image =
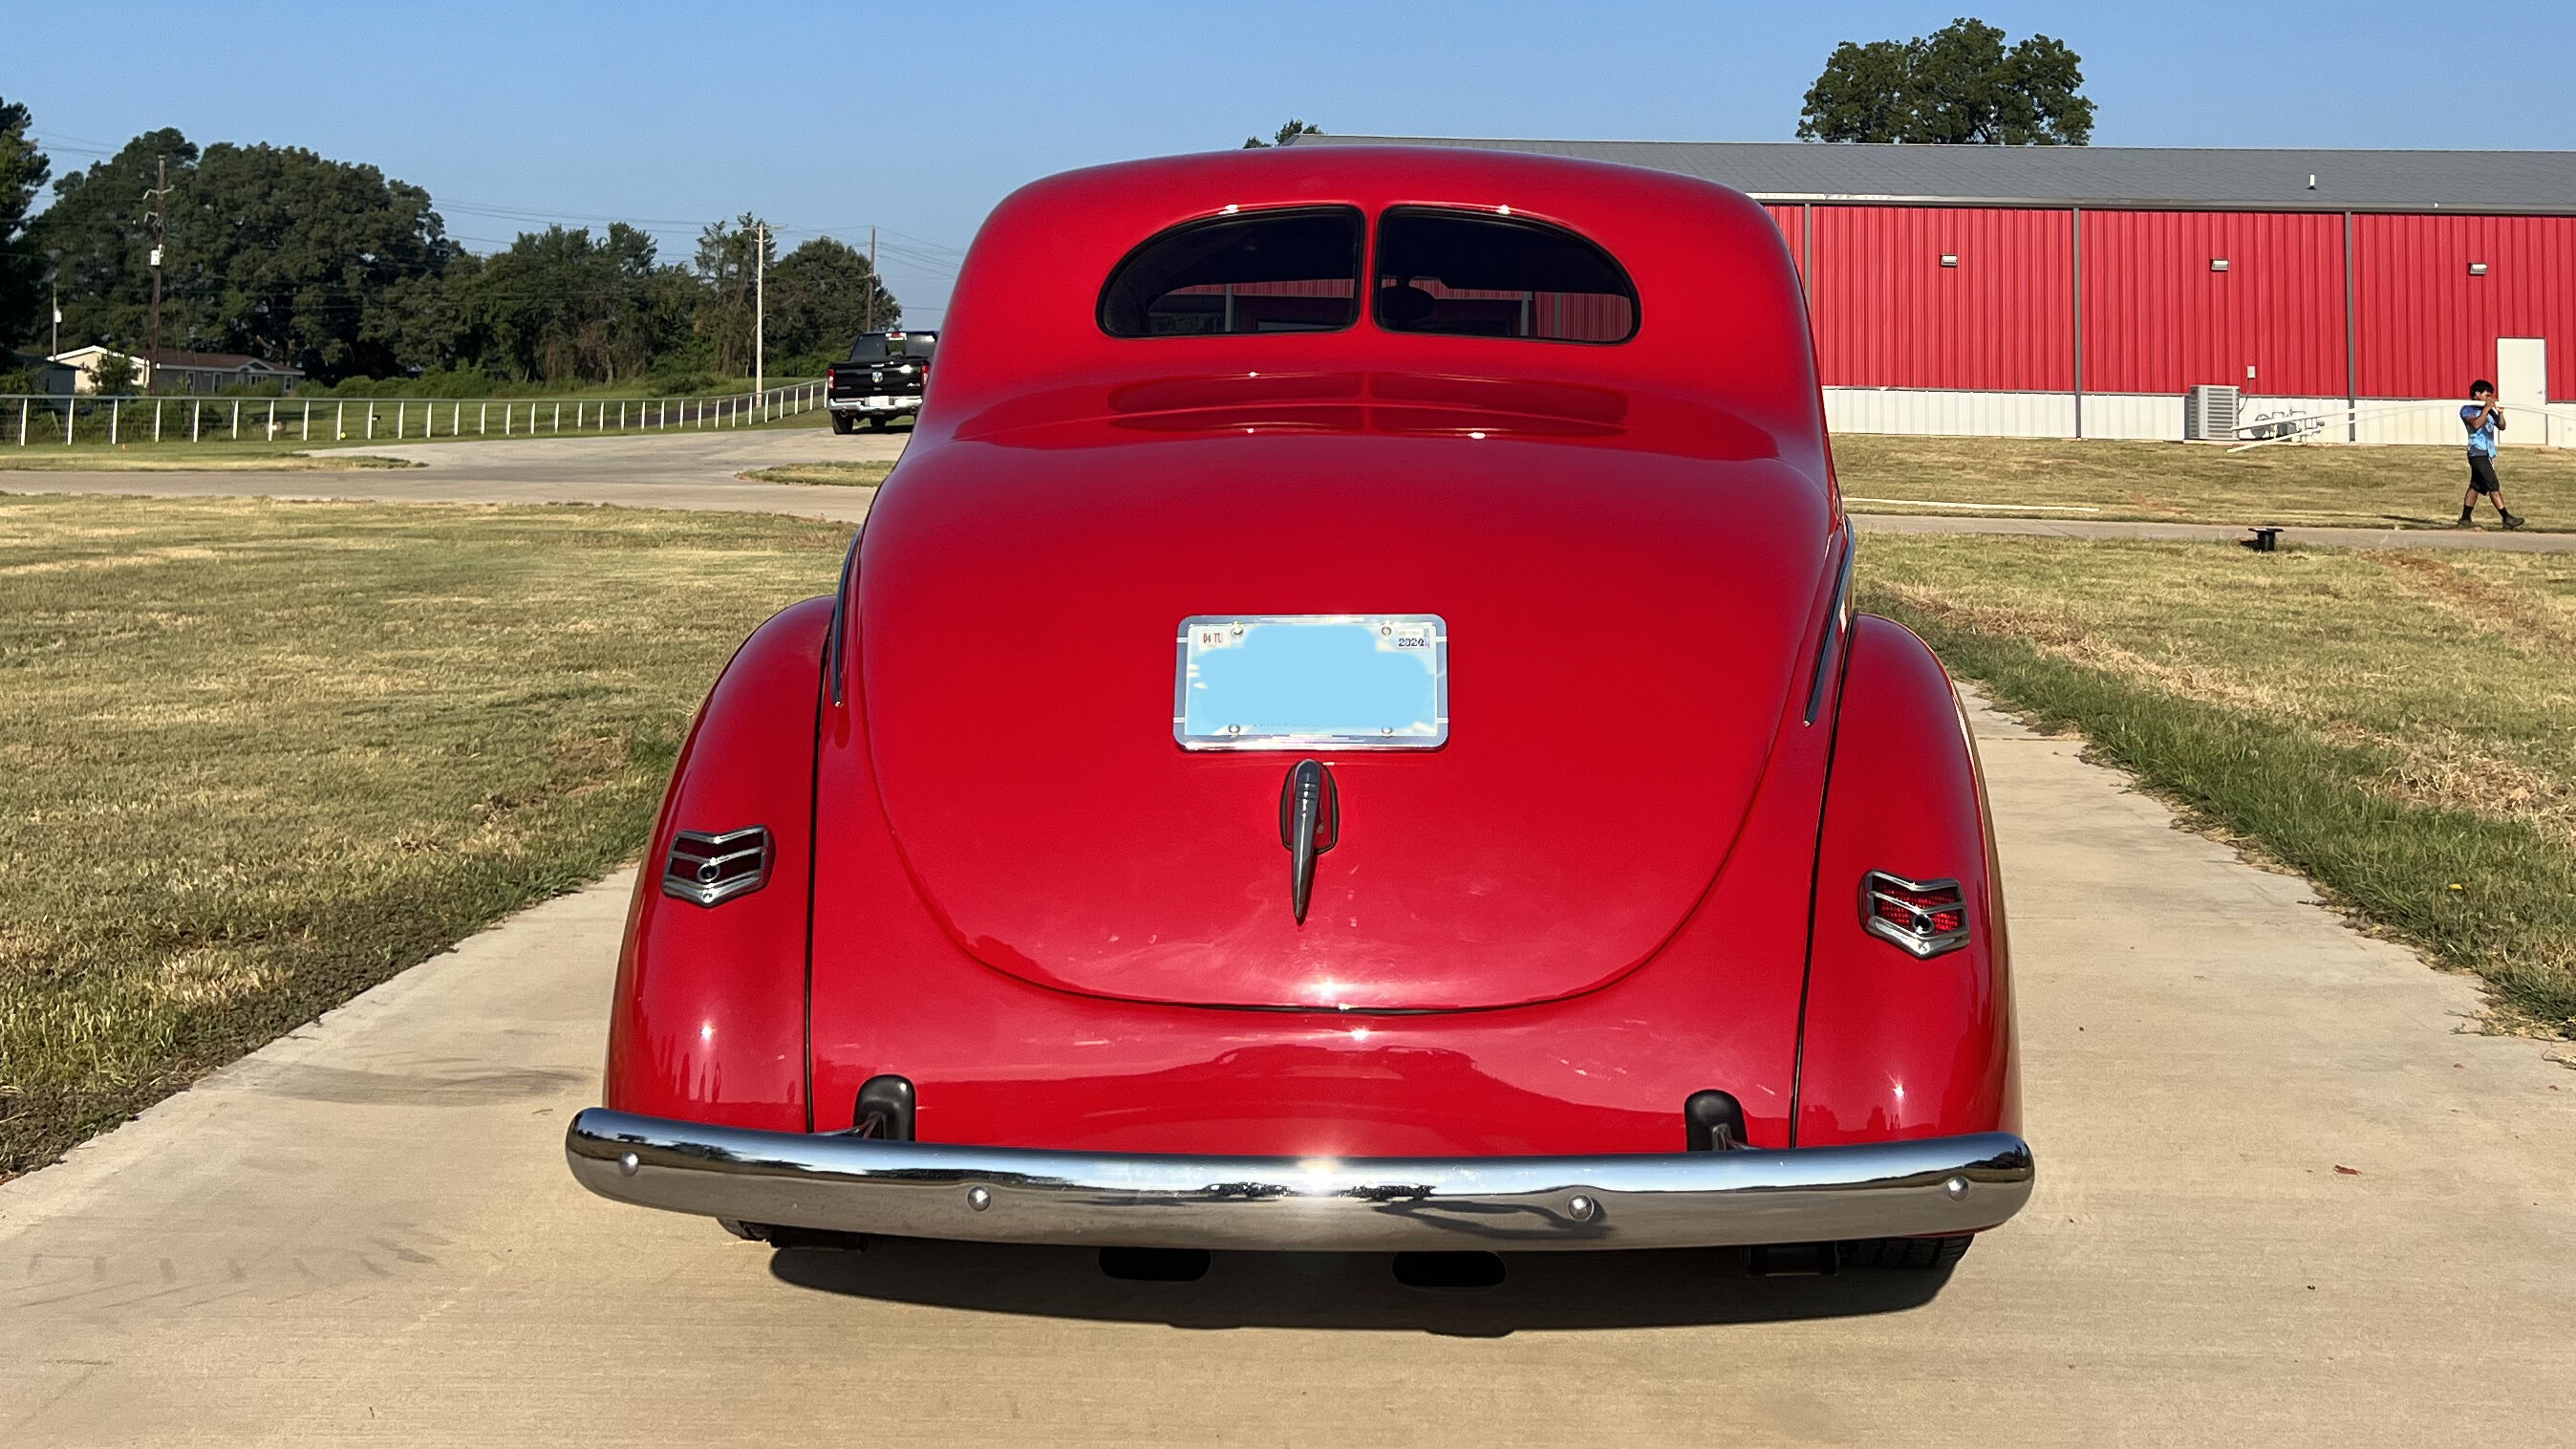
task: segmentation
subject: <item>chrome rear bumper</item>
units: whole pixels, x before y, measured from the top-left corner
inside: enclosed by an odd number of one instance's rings
[[[2027,1202],[2035,1167],[2023,1140],[2005,1133],[1809,1149],[1563,1157],[1324,1159],[1113,1154],[949,1145],[726,1128],[592,1109],[577,1114],[566,1135],[568,1164],[581,1184],[612,1200],[736,1221],[907,1237],[1028,1243],[1315,1251],[1631,1249],[1781,1243],[1960,1234],[1999,1226]]]

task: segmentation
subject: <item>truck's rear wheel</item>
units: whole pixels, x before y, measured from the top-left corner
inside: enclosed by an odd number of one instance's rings
[[[831,428],[836,435],[849,435],[855,431],[854,420],[845,414],[837,412],[830,414]]]

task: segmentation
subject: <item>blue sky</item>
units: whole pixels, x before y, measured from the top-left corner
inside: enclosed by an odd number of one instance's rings
[[[750,210],[779,222],[788,243],[820,231],[863,242],[869,223],[885,228],[884,268],[916,325],[935,322],[959,253],[990,206],[1017,184],[1073,165],[1235,144],[1296,114],[1338,132],[1707,140],[1790,140],[1802,95],[1836,41],[1923,34],[1970,10],[2011,32],[2058,35],[2082,53],[2102,145],[2576,148],[2576,108],[2566,104],[2567,12],[2535,2],[2456,7],[2380,4],[1782,4],[1342,3],[1054,5],[893,0],[786,7],[442,3],[423,6],[124,3],[100,14],[0,0],[11,52],[0,63],[0,97],[28,104],[60,174],[157,125],[176,125],[194,140],[273,141],[373,165],[431,190],[453,234],[488,252],[528,225],[638,220],[682,256],[700,223]]]

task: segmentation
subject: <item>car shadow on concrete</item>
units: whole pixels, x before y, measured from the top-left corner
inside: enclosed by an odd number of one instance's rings
[[[1517,1331],[1716,1325],[1862,1316],[1905,1311],[1929,1303],[1949,1280],[1947,1271],[1849,1271],[1829,1276],[1749,1276],[1743,1250],[1508,1254],[1504,1281],[1485,1288],[1419,1288],[1399,1283],[1389,1254],[1216,1253],[1204,1278],[1183,1283],[1110,1278],[1092,1249],[876,1238],[864,1251],[780,1250],[770,1256],[773,1276],[796,1287],[871,1299],[984,1312],[1199,1328],[1278,1327],[1417,1331],[1447,1336],[1502,1337]]]

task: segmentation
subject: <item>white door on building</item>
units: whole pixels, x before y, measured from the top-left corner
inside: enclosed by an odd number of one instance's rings
[[[2550,435],[2569,431],[2552,425],[2547,413],[2547,340],[2540,338],[2499,338],[2497,345],[2496,380],[2499,401],[2507,411],[2508,426],[2501,439],[2510,444],[2537,446],[2557,441]]]

